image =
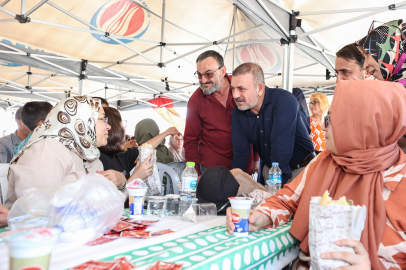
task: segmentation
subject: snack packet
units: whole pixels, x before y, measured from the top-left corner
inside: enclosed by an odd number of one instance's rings
[[[166,234],[173,233],[177,232],[177,230],[169,229],[165,230],[152,233],[152,236],[157,236]]]
[[[320,257],[321,253],[339,251],[355,253],[353,248],[335,245],[335,241],[343,239],[353,239],[359,241],[363,230],[366,217],[366,206],[355,206],[343,196],[339,200],[333,201],[327,190],[322,197],[312,197],[310,202],[309,219],[309,248],[311,261],[311,265],[310,269],[316,270],[321,269],[332,269],[343,266],[348,266],[349,264],[343,261],[333,260],[325,260]]]
[[[156,263],[151,265],[147,270],[181,270],[182,268],[182,264],[178,264],[166,262],[158,261]]]
[[[105,237],[103,236],[99,238],[89,242],[84,245],[92,246],[99,245],[116,240],[120,237]]]
[[[150,238],[151,236],[151,232],[149,231],[143,231],[133,230],[131,231],[125,231],[121,232],[121,237],[139,238]]]

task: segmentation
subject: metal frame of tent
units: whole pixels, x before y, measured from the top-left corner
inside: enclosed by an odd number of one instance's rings
[[[11,0],[5,0],[0,5],[0,11],[9,15],[9,19],[1,19],[0,24],[6,23],[37,24],[106,36],[130,51],[132,55],[124,59],[119,59],[115,62],[97,61],[69,58],[49,53],[35,51],[0,42],[0,59],[27,66],[27,72],[0,71],[0,95],[56,102],[71,94],[78,94],[99,95],[104,89],[104,95],[111,94],[107,100],[117,103],[118,108],[124,110],[139,105],[157,106],[146,101],[162,94],[172,99],[173,103],[184,104],[188,101],[190,94],[186,89],[197,86],[198,82],[183,82],[167,80],[148,79],[132,74],[128,74],[113,70],[116,65],[153,66],[160,68],[171,67],[182,68],[179,64],[172,64],[178,60],[184,60],[184,68],[195,68],[195,64],[185,57],[210,47],[215,46],[226,55],[229,46],[232,46],[232,69],[235,69],[236,46],[261,43],[277,43],[283,45],[283,64],[281,73],[265,73],[266,79],[282,75],[282,88],[292,92],[293,76],[322,77],[330,78],[334,72],[334,66],[335,54],[326,48],[311,35],[316,33],[394,9],[406,8],[406,0],[383,7],[303,12],[289,10],[274,0],[227,0],[234,4],[233,16],[229,36],[216,40],[210,40],[178,25],[166,19],[166,0],[162,0],[162,16],[148,10],[153,15],[161,19],[161,30],[160,41],[153,41],[114,34],[105,32],[68,11],[49,0],[43,0],[27,11],[26,6],[26,0],[21,0],[20,14],[16,14],[5,7]],[[359,16],[306,32],[300,24],[300,18],[310,15],[349,13],[354,12],[369,12]],[[87,28],[77,27],[30,18],[32,14],[44,5],[48,5],[72,18]],[[177,43],[171,42],[165,43],[165,28],[167,23],[187,33],[204,40],[204,42]],[[269,38],[247,41],[236,41],[236,37],[257,29]],[[326,74],[297,74],[293,72],[318,64],[323,65],[326,69]],[[253,26],[236,33],[236,21],[239,14],[249,19]],[[294,68],[295,53],[300,53],[315,62],[298,68]],[[315,91],[333,95],[335,84],[316,89],[310,88],[302,88],[306,96]],[[121,41],[125,39],[150,44],[150,48],[139,51]],[[23,102],[10,100],[10,98],[0,98],[0,106],[11,108],[21,106]],[[54,79],[59,77],[78,79],[78,83],[74,86],[58,82]],[[197,46],[197,48],[180,55],[172,48],[180,46]],[[1,77],[1,73],[13,73],[22,75],[12,81]],[[145,53],[159,49],[159,62],[146,55]],[[86,80],[100,82],[100,87],[88,87],[84,84]],[[139,57],[146,59],[148,63],[137,63],[129,61]],[[41,82],[51,83],[58,86],[40,87]],[[26,85],[16,82],[26,77],[28,81]],[[44,72],[32,72],[32,68],[44,70]],[[133,95],[149,95],[144,99]],[[30,82],[34,77],[40,80],[34,83]],[[165,52],[175,56],[170,59]],[[218,45],[226,44],[225,50]]]

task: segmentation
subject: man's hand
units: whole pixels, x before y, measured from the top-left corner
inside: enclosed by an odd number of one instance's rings
[[[135,168],[132,177],[131,175],[131,180],[136,179],[134,178],[139,178],[143,180],[152,175],[153,171],[153,163],[152,161],[149,165],[148,162],[151,160],[152,156],[153,155],[151,155],[147,157],[141,165],[140,162],[139,163],[137,158],[136,162],[137,164]]]
[[[138,145],[136,141],[137,140],[130,140],[126,142],[123,147],[124,149],[138,147]]]
[[[97,171],[98,174],[102,175],[112,182],[119,188],[123,187],[126,183],[127,181],[126,177],[120,172],[113,170],[109,170],[105,171]]]
[[[258,211],[256,211],[250,210],[250,215],[248,219],[249,223],[249,231],[256,231],[259,229],[271,224],[272,222],[270,218],[266,215]],[[226,213],[226,223],[229,234],[233,234],[233,232],[235,228],[235,226],[232,220],[232,211],[231,207],[228,207]]]
[[[321,254],[321,258],[326,259],[336,260],[340,260],[349,263],[351,266],[335,268],[334,270],[346,270],[344,269],[353,270],[371,270],[371,264],[369,259],[369,255],[362,244],[362,243],[356,240],[348,239],[343,239],[335,242],[336,245],[341,246],[345,246],[354,248],[355,253],[345,252],[327,252]]]
[[[0,205],[0,227],[4,227],[7,226],[7,214],[8,216],[9,209],[1,204]]]
[[[260,162],[259,161],[255,161],[254,164],[253,174],[254,173],[258,173],[259,171],[259,164]]]

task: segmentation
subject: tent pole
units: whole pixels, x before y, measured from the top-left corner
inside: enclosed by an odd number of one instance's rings
[[[295,43],[291,38],[289,45],[288,67],[287,82],[287,90],[290,92],[292,92],[293,84],[293,77],[294,59],[294,55]],[[290,30],[290,35],[291,37],[295,35],[296,31],[294,30]]]
[[[27,78],[28,77],[27,83],[27,87],[30,87],[31,75],[32,74],[31,71],[31,67],[28,68],[27,76],[28,74]]]
[[[83,59],[82,58],[81,66],[81,70],[79,78],[79,96],[83,96],[84,85],[84,81],[86,77],[85,75],[86,73],[86,69],[88,61]]]
[[[160,57],[160,63],[163,63],[163,59],[164,47],[165,28],[165,2],[167,1],[163,0],[162,5],[162,16],[161,33],[161,40]]]
[[[26,0],[21,0],[21,14],[24,15],[26,11]]]
[[[234,11],[233,20],[234,18],[233,25],[233,33],[234,37],[233,38],[233,42],[235,42],[236,27],[236,23],[237,19],[236,21],[237,9],[237,7],[234,3]],[[236,46],[237,45],[233,44],[233,54],[232,69],[234,72],[235,66],[236,52],[235,48]]]
[[[288,64],[289,58],[289,46],[286,44],[284,44],[283,47],[283,61],[282,78],[282,89],[283,89],[287,90],[288,86],[287,87],[288,74],[288,70],[289,62]]]

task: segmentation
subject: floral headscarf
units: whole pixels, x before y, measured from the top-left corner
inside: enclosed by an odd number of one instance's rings
[[[356,42],[357,45],[362,47],[370,54],[371,54],[378,63],[383,77],[385,81],[393,81],[398,82],[406,86],[406,46],[405,42],[406,36],[406,23],[402,20],[395,20],[390,22],[385,23],[374,29],[371,27],[368,35]]]
[[[34,131],[28,142],[16,156],[12,159],[11,164],[16,163],[25,150],[38,141],[49,137],[57,140],[70,150],[84,160],[92,161],[100,157],[100,153],[97,147],[96,132],[96,125],[98,117],[98,113],[101,106],[100,100],[96,98],[89,98],[82,96],[76,96],[61,100],[50,112],[44,122],[38,127]]]

